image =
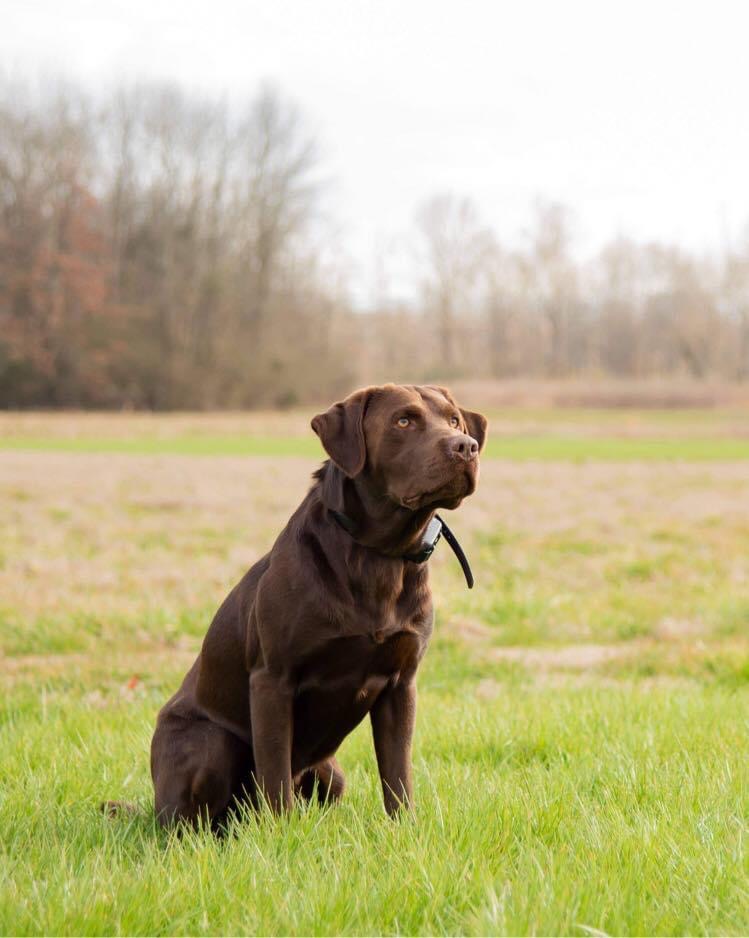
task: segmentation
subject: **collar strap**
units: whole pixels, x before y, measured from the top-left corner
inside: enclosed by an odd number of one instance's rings
[[[470,565],[464,552],[455,535],[440,516],[435,515],[429,523],[424,533],[419,549],[415,552],[403,555],[403,559],[418,564],[426,562],[431,556],[438,542],[443,535],[459,562],[464,574],[468,588],[472,589],[474,585],[474,580]],[[334,519],[350,536],[354,537],[356,528],[354,521],[343,513],[331,509],[330,512]]]

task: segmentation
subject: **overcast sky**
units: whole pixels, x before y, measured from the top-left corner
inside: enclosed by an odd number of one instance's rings
[[[262,80],[271,80],[298,103],[320,143],[326,175],[332,179],[325,206],[341,223],[341,243],[352,260],[354,293],[364,304],[373,293],[376,250],[386,249],[407,293],[409,260],[395,258],[419,202],[435,192],[448,191],[473,196],[483,216],[507,245],[520,243],[536,195],[568,203],[576,212],[579,252],[585,256],[614,234],[676,241],[692,249],[711,251],[738,237],[749,218],[749,3],[735,2],[527,2],[443,2],[415,0],[268,0],[264,3],[180,0],[4,0],[0,41],[2,61],[12,74],[61,73],[100,85],[114,79],[167,78],[199,90],[249,98]]]

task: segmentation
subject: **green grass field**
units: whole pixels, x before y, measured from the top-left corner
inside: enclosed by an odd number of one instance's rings
[[[489,441],[484,458],[493,459],[559,461],[649,461],[653,460],[718,461],[749,459],[749,440],[688,438],[680,439],[582,438],[530,436],[521,436]],[[322,449],[313,438],[240,436],[186,436],[166,439],[144,437],[131,439],[86,437],[65,439],[26,437],[0,440],[0,449],[24,451],[91,453],[115,453],[151,455],[301,457],[322,459]]]
[[[746,934],[749,930],[749,456],[742,414],[507,413],[493,415],[497,434],[484,463],[479,491],[451,519],[473,563],[478,587],[469,593],[450,554],[440,547],[431,563],[437,610],[435,637],[419,679],[420,707],[415,746],[416,816],[392,823],[383,813],[368,725],[362,725],[339,751],[349,784],[343,803],[329,810],[301,806],[291,817],[247,816],[220,842],[204,831],[178,839],[157,829],[152,818],[148,747],[156,713],[191,663],[214,608],[247,566],[264,552],[306,489],[320,452],[303,415],[184,417],[8,415],[0,418],[0,745],[0,932],[4,934],[431,933],[504,934]],[[137,815],[107,820],[96,807],[107,797],[135,801]]]
[[[490,459],[558,461],[720,461],[749,459],[749,413],[741,411],[564,411],[527,409],[520,411],[499,410],[491,413],[493,432],[483,457]],[[181,416],[78,415],[63,421],[48,415],[0,416],[0,450],[87,453],[115,453],[144,455],[237,456],[323,458],[323,450],[310,428],[306,414],[284,413],[271,415]]]

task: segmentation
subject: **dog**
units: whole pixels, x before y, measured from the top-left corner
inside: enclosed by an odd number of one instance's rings
[[[416,707],[415,675],[432,633],[433,612],[427,568],[417,551],[437,508],[455,509],[475,490],[479,475],[479,455],[488,434],[486,417],[459,407],[447,388],[390,384],[360,389],[310,421],[329,458],[313,476],[313,485],[268,553],[256,562],[224,600],[206,634],[200,653],[177,692],[160,711],[150,753],[156,813],[161,825],[204,822],[219,828],[238,804],[267,805],[276,813],[290,809],[296,797],[335,802],[343,793],[346,779],[334,755],[344,739],[369,713],[386,811],[392,816],[412,805],[411,747]]]

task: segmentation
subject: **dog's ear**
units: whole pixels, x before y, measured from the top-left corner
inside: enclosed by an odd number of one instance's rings
[[[363,422],[370,393],[369,389],[356,392],[341,402],[334,404],[329,410],[314,417],[311,422],[312,429],[319,437],[324,448],[334,463],[350,478],[357,476],[364,468],[367,456]]]
[[[475,439],[479,446],[479,452],[483,449],[486,440],[488,428],[488,421],[486,417],[479,413],[460,408],[460,411],[466,424],[469,435]]]

